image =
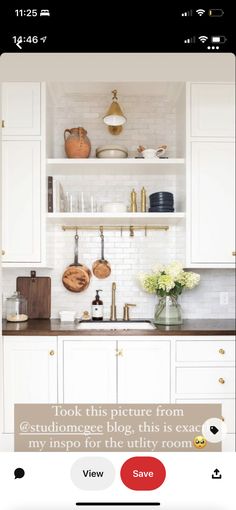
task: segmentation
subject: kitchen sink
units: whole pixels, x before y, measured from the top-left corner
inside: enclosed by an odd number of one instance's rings
[[[155,329],[155,327],[152,323],[148,321],[138,322],[139,321],[134,322],[130,321],[124,322],[86,322],[86,321],[78,324],[78,329],[85,330],[120,330],[140,330],[138,329],[147,330],[151,330]]]

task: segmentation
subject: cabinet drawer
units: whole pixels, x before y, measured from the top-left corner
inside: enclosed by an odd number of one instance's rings
[[[228,367],[222,367],[186,368],[176,368],[177,393],[186,394],[194,393],[201,394],[221,394],[234,393],[235,387],[234,383],[235,369]]]
[[[227,429],[227,433],[234,433],[235,429],[235,401],[232,397],[232,399],[207,399],[203,398],[205,399],[193,399],[189,400],[185,399],[176,399],[176,403],[193,404],[216,404],[218,403],[222,405],[222,416],[226,425]]]
[[[221,340],[219,337],[219,340],[207,341],[198,340],[196,341],[176,341],[176,361],[186,361],[215,362],[227,362],[234,361],[235,357],[235,348],[234,341],[230,340]]]

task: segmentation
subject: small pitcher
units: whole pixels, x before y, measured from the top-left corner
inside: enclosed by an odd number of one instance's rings
[[[153,148],[148,149],[142,146],[140,146],[137,148],[138,152],[140,152],[144,158],[150,159],[153,158],[158,158],[166,152],[167,146],[168,145],[162,145],[156,149],[151,149]]]
[[[65,151],[68,158],[88,158],[90,154],[91,150],[91,144],[89,139],[87,136],[87,132],[82,126],[77,128],[65,129],[64,133],[65,147]]]

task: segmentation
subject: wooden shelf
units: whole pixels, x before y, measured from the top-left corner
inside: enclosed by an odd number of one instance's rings
[[[77,174],[82,174],[89,171],[90,173],[98,171],[98,167],[101,167],[104,174],[109,173],[142,173],[145,166],[145,172],[154,173],[176,173],[176,171],[180,172],[184,168],[185,158],[174,158],[162,159],[158,158],[154,159],[134,158],[120,158],[116,159],[100,158],[75,159],[63,158],[57,158],[53,159],[47,159],[47,175],[58,175],[62,174],[66,175]]]
[[[47,213],[47,218],[48,220],[58,224],[87,226],[112,225],[131,225],[135,226],[142,225],[146,226],[151,225],[174,225],[185,218],[185,213],[181,212],[175,213],[130,213],[118,213],[114,214],[110,213]]]

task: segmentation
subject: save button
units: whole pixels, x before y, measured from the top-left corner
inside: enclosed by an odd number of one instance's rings
[[[132,457],[125,462],[122,466],[120,474],[122,482],[129,488],[133,490],[152,490],[156,489],[162,485],[165,479],[166,475],[166,471],[163,463],[159,460],[153,457]]]

